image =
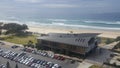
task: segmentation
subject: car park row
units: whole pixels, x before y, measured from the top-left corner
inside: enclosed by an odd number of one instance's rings
[[[37,51],[32,49],[26,48],[24,48],[20,50],[31,53],[42,56],[47,57],[54,59],[61,60],[61,61],[65,61],[65,57],[64,57],[60,55],[55,54],[46,52],[47,51],[41,50]]]
[[[22,52],[18,53],[8,50],[2,49],[0,47],[0,56],[4,58],[6,58],[13,61],[17,62],[21,64],[23,64],[32,68],[62,68],[59,64],[55,64],[55,63],[43,60],[39,59],[36,59],[30,55],[27,55],[26,52]],[[0,68],[4,68],[5,67],[0,67]]]
[[[0,68],[7,68],[6,65],[2,64],[0,64]]]

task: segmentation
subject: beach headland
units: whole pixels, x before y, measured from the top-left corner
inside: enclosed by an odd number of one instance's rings
[[[120,36],[120,31],[110,30],[104,30],[90,29],[82,29],[84,28],[80,29],[74,29],[70,28],[72,29],[65,28],[53,27],[54,28],[50,27],[42,27],[44,26],[41,27],[29,26],[29,30],[28,31],[39,33],[71,33],[69,32],[78,33],[100,33],[99,37],[113,38],[115,38],[119,36]]]

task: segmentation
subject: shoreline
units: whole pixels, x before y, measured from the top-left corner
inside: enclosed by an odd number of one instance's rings
[[[97,36],[102,37],[111,38],[115,38],[119,36],[120,36],[120,31],[110,30],[106,30],[92,29],[85,29],[83,28],[79,29],[69,28],[65,28],[53,27],[49,27],[43,26],[39,27],[33,26],[28,26],[29,29],[27,31],[39,33],[70,33],[71,30],[73,33],[101,33],[101,34]]]
[[[70,33],[72,31],[74,33],[99,33],[101,34],[97,36],[102,37],[111,38],[115,38],[119,36],[120,36],[120,30],[111,30],[101,29],[97,29],[83,28],[76,28],[72,27],[74,28],[70,27],[68,27],[60,26],[62,27],[58,26],[51,26],[47,25],[49,26],[45,25],[41,26],[43,25],[39,26],[41,25],[29,25],[27,24],[29,29],[27,31],[38,33],[46,33],[44,34],[49,33]]]

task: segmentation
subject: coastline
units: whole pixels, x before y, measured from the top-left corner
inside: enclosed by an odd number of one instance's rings
[[[119,36],[120,36],[120,30],[104,29],[98,29],[84,28],[80,27],[82,28],[67,27],[68,26],[64,27],[66,26],[60,26],[46,25],[41,25],[37,24],[39,25],[33,24],[35,25],[31,24],[32,25],[28,24],[27,24],[29,29],[27,31],[38,33],[46,33],[44,34],[49,33],[70,33],[71,30],[73,33],[99,33],[101,34],[97,36],[102,37],[111,38],[115,38]],[[5,22],[3,23],[7,23],[9,22]],[[18,24],[20,24],[19,22]]]
[[[29,29],[26,31],[29,31],[39,33],[70,33],[71,30],[73,33],[100,33],[99,37],[104,37],[111,38],[115,38],[119,36],[120,36],[120,31],[110,30],[106,30],[92,29],[82,29],[84,28],[78,29],[66,28],[52,27],[47,27],[43,26],[39,27],[33,26],[28,26]]]

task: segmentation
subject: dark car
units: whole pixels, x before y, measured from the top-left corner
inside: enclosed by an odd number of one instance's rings
[[[5,45],[5,43],[1,42],[0,43],[1,45]]]
[[[13,48],[18,48],[20,46],[15,45],[10,47],[12,48],[15,49]]]

